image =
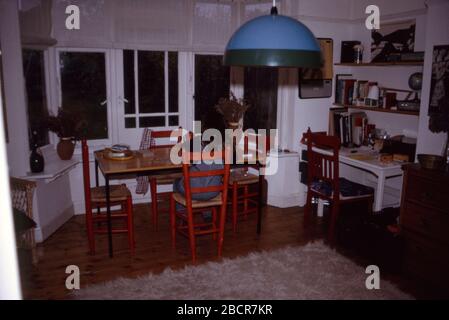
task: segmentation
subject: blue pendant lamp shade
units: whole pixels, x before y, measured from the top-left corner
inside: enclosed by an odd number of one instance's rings
[[[320,48],[318,43],[312,32],[303,24],[297,20],[283,15],[277,15],[277,10],[273,6],[272,14],[261,16],[251,20],[244,24],[233,34],[226,47],[224,58],[224,65],[251,66],[256,66],[312,68],[320,68],[322,64],[322,60]]]

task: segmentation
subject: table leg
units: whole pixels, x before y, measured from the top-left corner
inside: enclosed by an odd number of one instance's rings
[[[95,157],[95,177],[96,187],[99,187],[99,175],[98,173],[99,167],[97,159]],[[97,214],[100,214],[100,207],[97,207]]]
[[[259,172],[258,192],[259,192],[258,200],[258,204],[257,223],[257,234],[260,235],[261,233],[261,228],[262,212],[262,208],[263,186],[264,176]]]
[[[386,179],[384,174],[382,173],[381,172],[378,176],[377,186],[376,190],[375,199],[374,212],[378,212],[382,210],[382,208],[384,193],[385,181]]]
[[[112,232],[112,230],[111,211],[110,204],[110,195],[109,176],[105,174],[105,183],[106,199],[107,219],[108,237],[109,253],[109,257],[112,258],[113,256]]]

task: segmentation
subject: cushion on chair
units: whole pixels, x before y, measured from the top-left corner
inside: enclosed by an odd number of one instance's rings
[[[110,201],[125,201],[131,194],[128,188],[123,184],[119,185],[114,185],[110,186]],[[106,202],[106,191],[105,186],[101,186],[103,187],[95,187],[91,188],[91,200],[94,202]]]
[[[339,178],[340,194],[340,199],[347,199],[359,197],[366,197],[370,196],[374,194],[374,188],[357,183],[351,181],[344,178]],[[330,183],[326,181],[321,181],[315,180],[317,181],[312,182],[311,189],[326,196],[331,197],[333,192],[332,187]]]
[[[235,181],[238,185],[243,185],[257,183],[259,180],[259,176],[253,174],[247,173],[245,174],[242,170],[238,170],[236,171],[231,172],[229,179],[229,185],[233,185]]]
[[[222,197],[221,193],[215,197],[209,200],[202,201],[198,200],[192,200],[192,208],[201,208],[215,206],[220,206],[222,203]],[[175,201],[184,206],[186,206],[186,201],[185,196],[177,192],[176,192],[172,194]]]

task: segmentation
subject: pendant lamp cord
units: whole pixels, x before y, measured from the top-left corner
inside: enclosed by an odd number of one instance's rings
[[[277,15],[278,13],[278,11],[276,5],[276,0],[273,0],[273,5],[270,12],[271,15]]]

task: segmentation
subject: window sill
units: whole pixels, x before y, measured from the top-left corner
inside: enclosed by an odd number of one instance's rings
[[[76,157],[69,160],[61,160],[56,153],[56,151],[52,145],[48,145],[40,148],[44,158],[45,165],[44,167],[44,171],[39,173],[33,173],[29,172],[21,178],[32,180],[43,180],[47,183],[55,180],[69,171],[73,168],[79,163],[79,159]]]

